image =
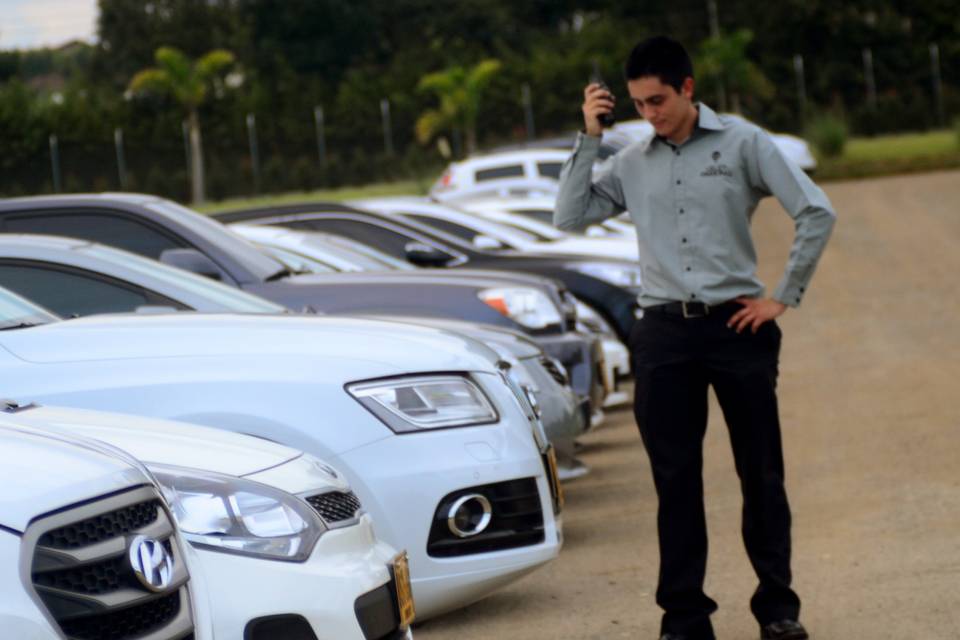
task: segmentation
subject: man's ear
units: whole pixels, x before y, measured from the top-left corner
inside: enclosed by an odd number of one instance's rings
[[[681,86],[681,95],[685,98],[689,100],[693,99],[695,83],[693,77],[688,76],[684,80]]]

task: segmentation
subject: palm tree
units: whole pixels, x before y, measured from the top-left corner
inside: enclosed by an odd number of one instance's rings
[[[696,66],[698,74],[704,84],[716,87],[724,86],[731,95],[731,108],[736,114],[741,112],[740,97],[745,94],[766,98],[773,95],[773,86],[758,67],[747,57],[747,48],[754,36],[749,29],[741,29],[730,35],[710,37],[701,44],[700,53]],[[721,99],[720,110],[726,110],[727,106]]]
[[[439,107],[423,113],[416,123],[416,132],[418,140],[422,143],[426,143],[440,132],[448,128],[459,128],[465,132],[468,154],[476,150],[476,124],[479,112],[480,100],[483,91],[501,67],[501,62],[489,58],[472,67],[454,66],[442,71],[429,74],[421,78],[418,87],[421,91],[432,91],[440,100]]]
[[[204,177],[202,143],[198,111],[206,99],[211,82],[233,65],[235,58],[231,52],[224,50],[212,50],[194,62],[182,52],[172,47],[161,47],[155,51],[156,67],[144,69],[136,73],[130,81],[129,90],[133,93],[151,92],[171,96],[187,111],[190,148],[192,200],[196,205],[204,201]]]

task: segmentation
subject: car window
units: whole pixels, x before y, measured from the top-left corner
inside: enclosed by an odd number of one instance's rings
[[[563,164],[559,162],[537,162],[538,173],[542,176],[555,179],[559,179],[560,174]]]
[[[535,209],[512,209],[511,212],[525,215],[532,218],[547,224],[552,224],[553,214],[553,210]]]
[[[319,231],[343,236],[374,247],[389,255],[401,258],[405,257],[407,244],[419,240],[395,230],[385,228],[363,221],[338,218],[314,218],[307,220],[298,220],[287,222],[284,226],[305,230]]]
[[[238,289],[199,275],[130,253],[98,244],[84,246],[84,252],[102,260],[121,267],[124,277],[136,280],[138,275],[153,280],[158,280],[173,287],[181,296],[185,292],[203,297],[209,304],[219,306],[228,311],[239,313],[282,313],[286,311],[284,307]]]
[[[479,182],[503,178],[516,177],[524,177],[524,169],[522,165],[507,165],[505,166],[495,167],[487,169],[477,170],[475,174],[475,181]]]
[[[187,243],[159,229],[145,224],[137,220],[108,213],[86,212],[39,212],[35,213],[10,215],[5,218],[4,230],[13,233],[29,233],[64,236],[89,240],[117,247],[156,259],[164,250],[188,247]]]
[[[339,248],[345,252],[345,257],[355,260],[358,266],[363,266],[362,260],[372,261],[370,265],[377,265],[371,270],[415,270],[416,268],[409,263],[387,254],[373,247],[342,236],[334,236],[328,235],[322,237],[323,246]]]
[[[427,225],[447,232],[460,238],[470,241],[475,237],[481,233],[478,231],[451,221],[447,220],[419,214],[408,214],[404,213],[402,215],[419,221]]]
[[[316,274],[323,273],[330,273],[344,271],[349,271],[354,269],[338,269],[329,264],[312,257],[281,247],[265,243],[256,243],[254,244],[284,264],[287,268],[296,273],[303,273],[303,272]]]
[[[44,307],[65,318],[103,313],[131,312],[142,306],[168,306],[177,309],[187,309],[183,305],[142,288],[84,271],[37,264],[12,262],[0,262],[0,285]]]

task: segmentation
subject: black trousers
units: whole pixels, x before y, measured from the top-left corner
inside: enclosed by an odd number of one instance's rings
[[[725,418],[743,495],[742,534],[746,550],[760,583],[751,600],[751,610],[761,625],[787,618],[798,619],[800,600],[791,589],[790,536],[791,517],[784,486],[784,472],[776,389],[781,333],[774,321],[763,324],[756,335],[747,328],[739,335],[725,323],[740,306],[734,303],[713,309],[706,317],[688,318],[648,310],[635,325],[630,339],[635,379],[635,413],[641,436],[650,460],[659,503],[657,518],[661,562],[656,600],[663,611],[662,632],[685,634],[693,640],[714,639],[709,617],[718,605],[703,592],[708,546],[703,497],[702,444],[707,424],[708,386],[713,386]]]

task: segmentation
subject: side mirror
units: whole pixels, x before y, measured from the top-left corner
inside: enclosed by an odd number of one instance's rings
[[[496,250],[505,248],[504,244],[495,238],[481,234],[473,238],[472,243],[475,248],[482,250]]]
[[[448,253],[437,248],[418,242],[411,242],[404,246],[406,259],[411,263],[417,266],[424,267],[444,267],[455,258]]]
[[[213,261],[205,255],[194,249],[182,248],[184,249],[168,249],[162,252],[158,260],[165,264],[211,278],[215,280],[221,280],[221,271]]]

